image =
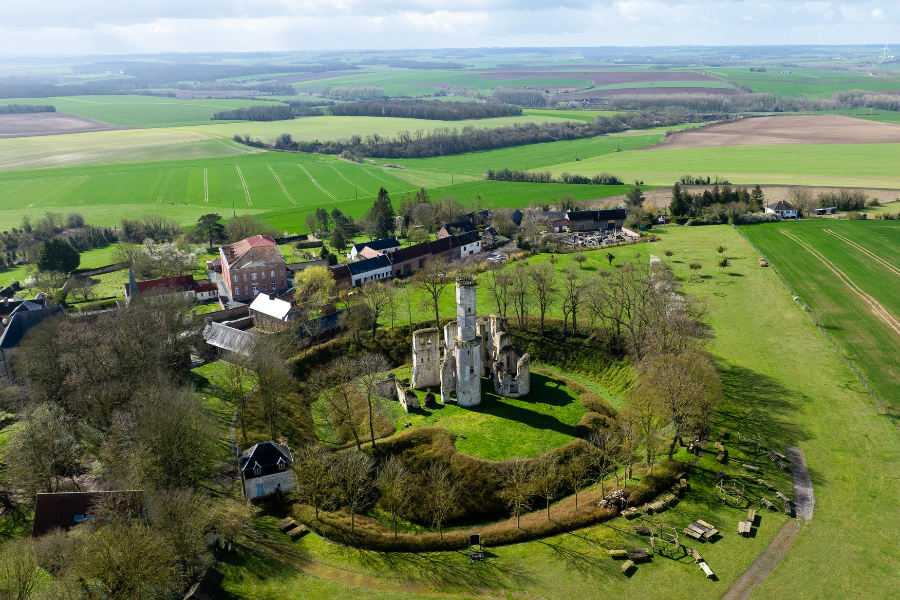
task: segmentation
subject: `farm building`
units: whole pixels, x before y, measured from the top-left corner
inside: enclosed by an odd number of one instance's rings
[[[252,333],[232,327],[225,323],[219,323],[207,318],[207,324],[202,334],[207,344],[213,347],[218,355],[225,355],[229,353],[235,353],[246,357],[251,355],[257,337]]]
[[[470,218],[458,220],[459,221],[442,225],[437,234],[437,238],[440,239],[446,238],[454,235],[458,235],[477,230],[474,220]]]
[[[837,213],[837,207],[825,207],[823,208],[817,208],[813,210],[816,215],[832,215]]]
[[[460,245],[460,256],[463,257],[480,253],[482,248],[482,239],[477,230],[455,236]]]
[[[401,277],[410,275],[416,270],[423,268],[426,262],[431,256],[431,250],[428,243],[423,242],[397,251],[391,255],[391,259],[394,277]]]
[[[337,265],[339,266],[330,267],[329,271],[335,282],[336,287],[351,286],[352,278],[349,269],[346,265]]]
[[[396,237],[391,237],[372,241],[355,244],[351,249],[350,256],[351,260],[374,258],[378,256],[389,254],[398,250],[402,247]]]
[[[291,468],[293,461],[292,453],[287,445],[268,441],[259,443],[240,454],[239,461],[240,474],[244,495],[248,498],[253,499],[262,498],[279,492],[284,493],[292,491],[296,485],[296,477]]]
[[[456,236],[450,236],[428,243],[432,255],[440,260],[448,261],[460,258],[460,246],[459,241]]]
[[[391,260],[386,256],[382,256],[377,257],[350,263],[346,265],[350,272],[351,276],[351,285],[355,287],[371,281],[381,280],[390,277],[392,270]]]
[[[287,328],[287,323],[290,319],[293,306],[291,302],[276,297],[276,294],[259,294],[249,306],[249,313],[254,325],[269,331],[277,332]]]
[[[796,218],[798,215],[798,210],[787,202],[781,200],[776,203],[765,207],[765,213],[772,214],[776,214],[783,218]]]
[[[595,210],[569,211],[566,215],[569,231],[617,230],[622,228],[626,215],[625,209],[607,209],[603,210]]]
[[[219,292],[218,286],[210,280],[195,280],[191,274],[143,281],[135,281],[133,272],[129,271],[129,282],[124,285],[126,302],[130,302],[135,297],[146,294],[155,295],[181,294],[188,298],[204,301],[218,298]]]
[[[241,301],[250,300],[261,293],[282,292],[289,288],[285,260],[275,240],[271,236],[258,235],[232,244],[220,247],[223,280],[232,299]]]

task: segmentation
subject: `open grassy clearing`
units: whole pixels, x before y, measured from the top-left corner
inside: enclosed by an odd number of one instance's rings
[[[802,302],[809,306],[813,315],[829,332],[853,360],[885,403],[896,413],[900,389],[900,365],[895,350],[900,340],[900,332],[894,330],[896,317],[900,314],[900,271],[896,258],[900,249],[900,230],[893,221],[859,222],[835,221],[831,222],[813,221],[798,227],[744,227],[744,231],[788,281]]]
[[[733,183],[750,185],[759,183],[816,185],[823,186],[900,188],[900,178],[896,174],[895,166],[900,158],[900,144],[869,144],[805,145],[699,148],[623,152],[554,166],[550,170],[555,174],[566,172],[590,175],[600,172],[611,172],[626,181],[638,179],[649,185],[671,185],[686,173],[724,177]]]
[[[772,271],[757,267],[755,251],[728,226],[664,229],[663,240],[652,247],[654,255],[671,248],[676,254],[669,260],[689,292],[705,299],[710,305],[710,324],[716,336],[709,347],[721,362],[727,399],[714,427],[757,430],[771,448],[798,444],[806,454],[816,488],[816,513],[788,554],[759,590],[761,598],[780,598],[800,588],[811,597],[847,597],[859,590],[888,590],[897,584],[900,559],[883,525],[897,509],[898,481],[892,475],[900,446],[896,430],[880,416],[848,368],[785,291]],[[344,597],[392,598],[405,591],[408,597],[425,598],[439,591],[459,591],[462,596],[483,595],[485,588],[540,597],[567,598],[588,597],[599,593],[625,598],[644,598],[655,594],[673,598],[720,598],[765,547],[785,520],[776,513],[763,513],[755,536],[744,540],[731,531],[739,513],[711,500],[711,477],[721,466],[708,453],[691,479],[691,492],[672,509],[653,519],[678,525],[699,517],[724,526],[722,539],[698,548],[718,575],[719,581],[705,580],[693,564],[659,558],[639,568],[631,578],[622,577],[605,554],[605,548],[645,546],[647,539],[633,538],[623,520],[573,533],[507,548],[493,549],[486,565],[466,566],[465,557],[454,553],[427,556],[378,554],[338,548],[311,534],[296,543],[280,542],[283,567],[273,568],[266,580],[252,578],[240,563],[257,555],[242,551],[238,564],[229,565],[226,587],[238,596],[277,592],[289,598],[316,597],[337,593]],[[725,244],[734,265],[727,274],[714,270],[717,244]],[[708,265],[705,278],[689,282],[688,263],[695,261]],[[784,477],[763,457],[759,463],[766,477]],[[732,464],[746,457],[733,453]],[[268,519],[259,524],[270,529]]]
[[[9,139],[0,139],[0,172],[78,166],[167,161],[177,157],[184,160],[244,155],[259,152],[252,148],[237,144],[232,141],[202,133],[179,129],[154,129],[150,130],[123,130]]]
[[[122,127],[155,128],[207,124],[215,113],[255,105],[271,106],[272,102],[244,99],[193,99],[189,100],[175,98],[132,95],[105,95],[103,96],[86,96],[4,100],[0,104],[14,103],[21,104],[50,104],[56,107],[57,112],[71,114]]]
[[[521,116],[454,121],[379,117],[331,116],[304,117],[286,121],[256,122],[231,122],[175,129],[179,131],[189,131],[230,138],[236,134],[245,135],[271,142],[283,133],[289,133],[297,140],[328,140],[347,139],[354,135],[366,136],[375,134],[392,137],[403,131],[414,132],[418,130],[429,132],[439,128],[462,129],[469,126],[478,129],[487,129],[517,124],[532,123],[557,122],[571,120],[565,116],[555,117],[540,115],[525,115]]]

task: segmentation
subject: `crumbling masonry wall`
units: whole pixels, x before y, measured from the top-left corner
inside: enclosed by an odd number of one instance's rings
[[[440,330],[435,328],[416,330],[413,334],[412,352],[413,363],[411,379],[411,387],[417,389],[440,386],[441,382],[440,337]]]

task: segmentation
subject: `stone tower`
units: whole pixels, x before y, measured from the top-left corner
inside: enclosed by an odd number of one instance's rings
[[[417,389],[440,386],[440,330],[436,328],[430,328],[414,331],[412,342],[412,352],[413,364],[411,376],[411,387]]]
[[[478,335],[476,305],[476,281],[472,278],[459,278],[456,282],[457,318],[455,327],[448,325],[445,329],[445,356],[441,371],[441,390],[442,400],[447,402],[450,392],[455,391],[458,406],[475,406],[481,403],[481,378],[483,371],[482,362],[481,339]]]

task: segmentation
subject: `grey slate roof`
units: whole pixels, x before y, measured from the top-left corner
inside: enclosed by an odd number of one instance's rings
[[[268,440],[255,445],[242,453],[240,459],[240,468],[245,479],[251,479],[277,473],[283,470],[278,467],[280,461],[290,466],[293,460],[289,447]],[[257,466],[260,471],[257,475],[255,471]]]
[[[358,252],[367,247],[379,251],[400,246],[400,244],[396,237],[391,237],[367,242],[357,243],[353,247]]]
[[[376,257],[355,262],[351,262],[346,265],[352,275],[359,275],[365,273],[372,272],[387,267],[391,266],[390,259],[386,256],[382,255]]]
[[[252,333],[233,328],[223,324],[210,321],[204,329],[203,334],[204,338],[208,344],[221,349],[246,356],[250,356],[254,344],[256,336]]]
[[[35,308],[25,309],[26,303],[22,303],[12,314],[9,322],[6,328],[0,336],[0,349],[8,349],[16,346],[30,329],[39,324],[45,319],[52,316],[63,313],[63,309],[60,305],[46,308],[33,303],[27,303],[37,307]]]

